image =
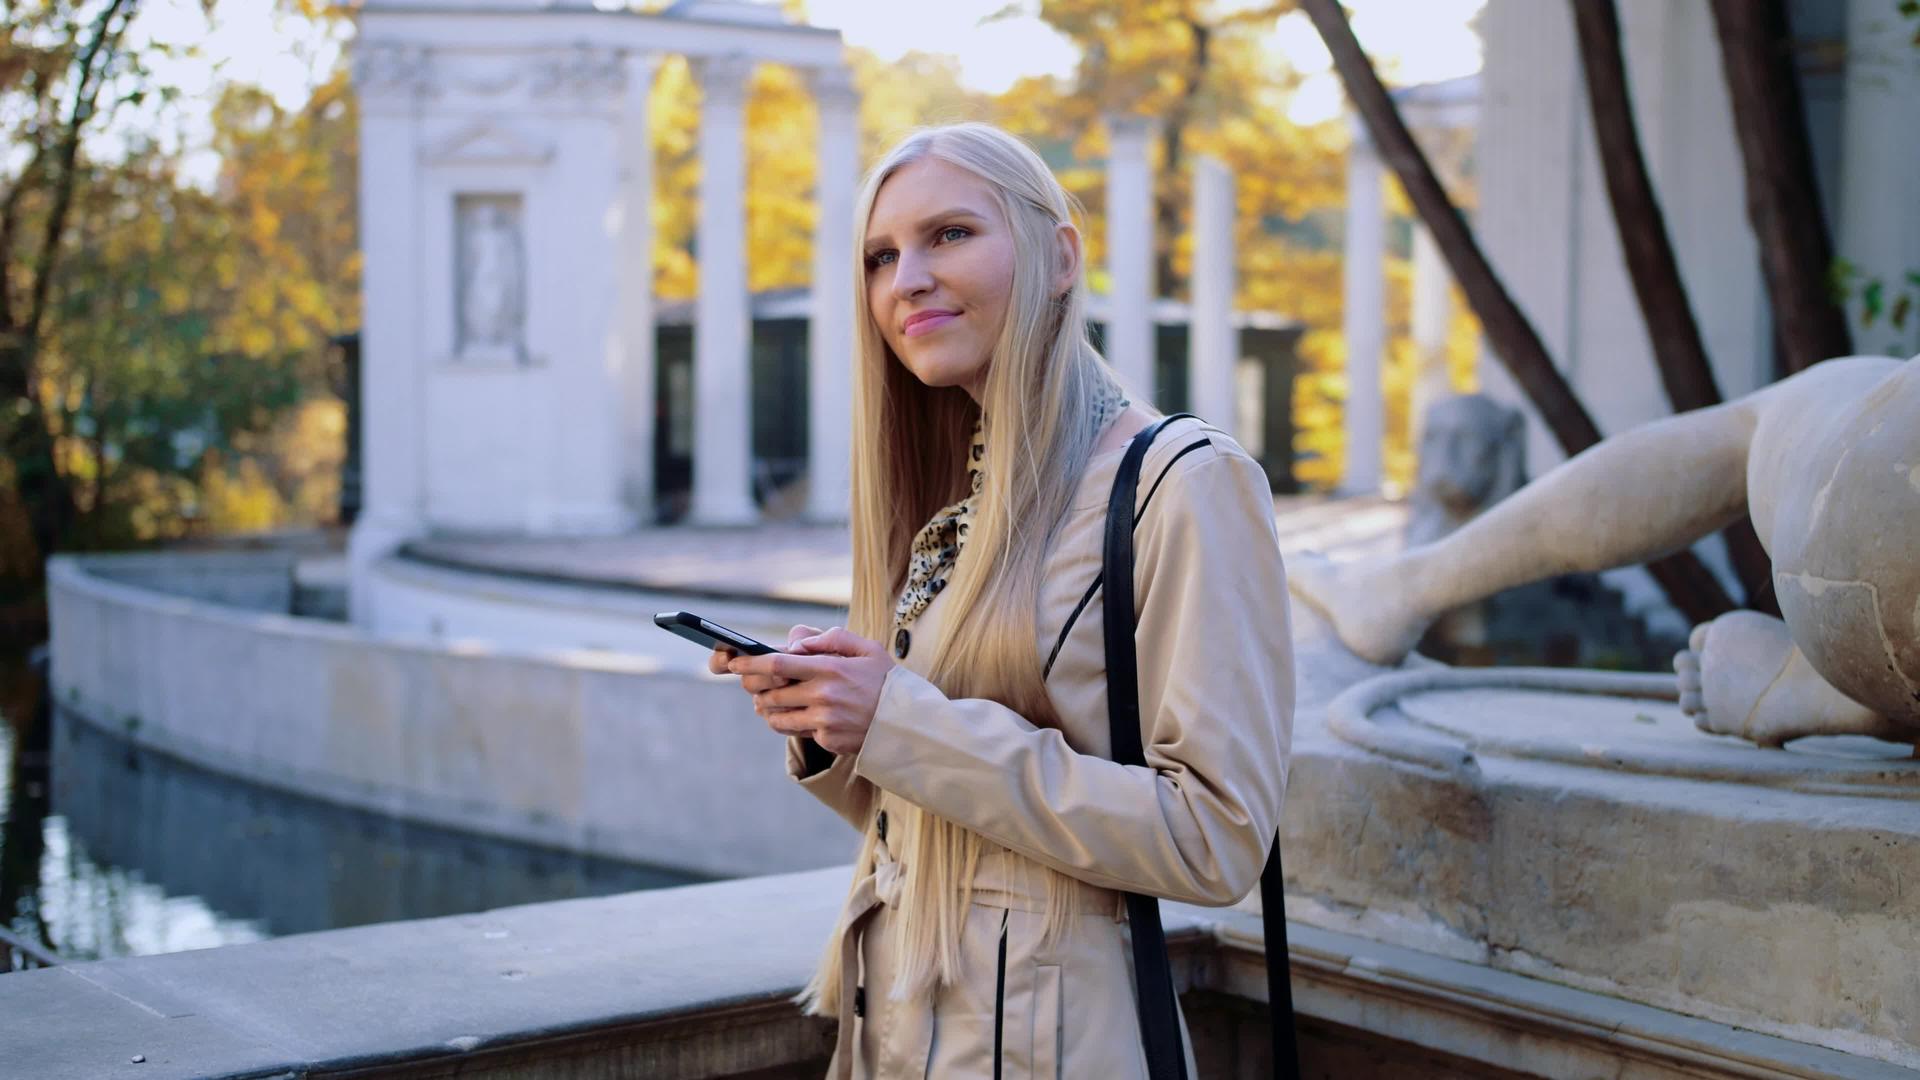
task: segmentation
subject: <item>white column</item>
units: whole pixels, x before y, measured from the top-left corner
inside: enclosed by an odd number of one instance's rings
[[[528,320],[530,346],[546,356],[554,421],[529,498],[526,529],[535,536],[608,536],[630,531],[636,519],[623,500],[623,386],[621,218],[627,197],[621,182],[624,116],[629,91],[626,59],[611,49],[576,45],[562,68],[558,85],[535,91],[560,150],[533,196],[557,203],[545,235],[535,237],[528,266],[533,285]]]
[[[417,231],[421,216],[418,168],[419,96],[432,91],[430,60],[424,48],[362,39],[354,48],[354,85],[359,104],[359,228],[366,254],[362,277],[363,316],[360,337],[360,374],[362,509],[349,537],[349,604],[351,620],[365,627],[374,624],[368,579],[373,562],[424,531],[424,462],[421,441],[426,359],[419,340],[422,269]]]
[[[690,522],[704,525],[751,524],[759,519],[751,494],[751,454],[750,314],[745,259],[743,177],[744,155],[744,101],[754,62],[748,57],[734,55],[701,59],[693,65],[702,90],[698,150],[702,166],[699,186],[700,218],[696,242],[699,287],[694,334],[695,451],[692,466],[693,491]]]
[[[1903,293],[1920,293],[1920,286],[1906,278],[1908,273],[1920,271],[1920,198],[1913,193],[1914,178],[1920,175],[1920,48],[1914,46],[1912,21],[1899,15],[1895,4],[1856,0],[1849,4],[1840,179],[1838,254],[1858,267],[1862,280],[1880,279],[1886,308]],[[1863,305],[1858,286],[1846,309],[1858,353],[1887,353],[1904,359],[1920,350],[1920,312],[1910,313],[1904,330],[1893,328],[1884,309],[1871,325],[1862,327]]]
[[[1356,119],[1347,161],[1347,217],[1344,253],[1343,322],[1348,384],[1344,415],[1345,437],[1345,468],[1341,489],[1352,494],[1378,491],[1381,485],[1384,429],[1381,372],[1385,334],[1384,305],[1384,213],[1381,183],[1382,165],[1373,146]]]
[[[626,94],[620,124],[620,214],[618,230],[619,306],[615,355],[620,405],[621,496],[641,524],[655,520],[654,458],[656,379],[654,290],[651,217],[653,192],[652,161],[648,107],[660,57],[652,53],[634,53],[626,56]]]
[[[818,217],[815,231],[809,335],[809,450],[807,519],[816,523],[833,524],[849,520],[851,368],[853,360],[853,295],[855,272],[852,244],[855,188],[859,166],[858,133],[859,97],[848,68],[817,69],[812,78],[819,120],[816,198]]]
[[[1235,382],[1238,357],[1238,333],[1232,322],[1235,285],[1234,221],[1235,211],[1234,176],[1216,157],[1200,156],[1195,163],[1192,224],[1194,240],[1191,317],[1189,332],[1189,399],[1192,412],[1239,438],[1243,433],[1236,431]]]
[[[1413,266],[1411,331],[1417,365],[1410,403],[1413,446],[1418,446],[1427,407],[1452,393],[1446,356],[1450,316],[1450,277],[1436,242],[1428,229],[1416,223],[1413,232]]]
[[[1152,316],[1154,266],[1152,184],[1148,152],[1155,125],[1150,119],[1127,114],[1107,117],[1110,145],[1107,169],[1107,265],[1110,281],[1104,342],[1105,355],[1121,379],[1139,395],[1150,399],[1155,389],[1155,342]]]

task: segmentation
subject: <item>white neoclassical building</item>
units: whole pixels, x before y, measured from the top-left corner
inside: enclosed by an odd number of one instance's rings
[[[771,7],[723,0],[679,4],[658,15],[536,0],[368,0],[360,13],[353,72],[361,110],[361,233],[365,256],[362,346],[364,507],[352,539],[355,566],[433,530],[544,536],[590,536],[624,532],[644,519],[650,500],[655,425],[648,98],[662,56],[688,56],[701,87],[699,264],[696,517],[707,524],[753,521],[747,454],[748,308],[744,245],[743,108],[749,77],[762,60],[809,72],[820,114],[816,264],[809,396],[816,416],[844,410],[850,329],[849,221],[858,166],[857,101],[838,32],[786,23]],[[814,423],[811,459],[824,472],[812,486],[816,517],[844,516],[846,424]]]

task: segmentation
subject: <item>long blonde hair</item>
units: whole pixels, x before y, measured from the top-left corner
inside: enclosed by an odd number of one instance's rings
[[[866,177],[855,209],[855,351],[852,384],[851,518],[853,569],[849,630],[890,644],[894,601],[905,583],[911,540],[937,511],[967,495],[966,457],[973,423],[983,410],[963,388],[925,386],[899,361],[882,338],[869,309],[864,254],[867,222],[881,184],[907,163],[933,157],[964,169],[986,182],[1012,231],[1014,257],[1011,295],[983,389],[987,470],[966,545],[943,592],[951,608],[927,675],[948,697],[993,699],[1040,727],[1059,726],[1045,689],[1037,623],[1041,570],[1100,434],[1095,407],[1105,384],[1114,383],[1152,414],[1159,414],[1113,371],[1086,336],[1084,274],[1062,295],[1053,295],[1059,224],[1071,222],[1075,203],[1035,152],[1017,138],[987,124],[967,123],[916,130],[902,140]],[[960,976],[960,935],[972,893],[972,881],[986,842],[974,832],[913,806],[888,830],[905,874],[892,943],[903,960],[896,996],[953,983]],[[810,983],[796,999],[809,1014],[839,1011],[840,942],[831,940]],[[1068,877],[1044,866],[1047,940],[1056,940],[1072,925],[1073,887]],[[870,823],[856,860],[855,882],[875,867],[874,831]]]

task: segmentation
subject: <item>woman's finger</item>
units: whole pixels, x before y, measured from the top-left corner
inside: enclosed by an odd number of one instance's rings
[[[791,699],[799,692],[788,692],[784,686],[767,688],[754,693],[755,706],[764,713],[778,710],[804,707],[806,702]]]
[[[730,649],[715,647],[711,652],[709,659],[709,672],[718,675],[728,674],[727,665],[734,657],[735,653]]]
[[[763,713],[763,717],[770,729],[784,735],[811,735],[817,725],[808,708],[786,708]]]

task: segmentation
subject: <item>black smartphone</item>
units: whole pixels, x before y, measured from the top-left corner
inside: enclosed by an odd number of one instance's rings
[[[727,648],[743,655],[761,655],[785,651],[770,646],[751,637],[716,624],[685,611],[657,613],[654,617],[655,624],[676,635],[709,648]]]

